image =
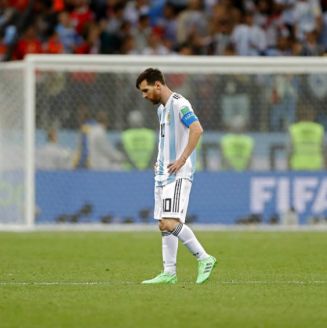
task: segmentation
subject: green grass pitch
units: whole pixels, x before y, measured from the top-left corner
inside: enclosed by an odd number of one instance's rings
[[[159,232],[66,232],[0,233],[0,327],[70,327],[108,327],[113,328],[182,327],[252,327],[327,327],[327,232],[210,232],[198,231],[197,235],[208,251],[218,259],[218,265],[211,279],[204,285],[195,285],[197,267],[195,258],[180,244],[178,266],[178,284],[166,286],[146,286],[139,283],[144,279],[151,278],[161,271],[161,238]]]

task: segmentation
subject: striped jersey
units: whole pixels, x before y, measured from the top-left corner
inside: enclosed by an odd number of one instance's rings
[[[185,178],[192,181],[195,169],[196,159],[196,150],[194,150],[180,170],[175,174],[169,174],[167,166],[181,156],[188,142],[189,132],[189,127],[194,121],[198,121],[198,119],[194,112],[190,103],[186,98],[176,93],[172,93],[167,102],[166,105],[160,105],[157,111],[160,124],[159,138],[157,162],[156,163],[155,178],[156,186],[163,186],[180,178]]]

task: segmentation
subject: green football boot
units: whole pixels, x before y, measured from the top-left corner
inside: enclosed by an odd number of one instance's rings
[[[215,257],[211,256],[209,256],[209,257],[203,260],[199,260],[198,263],[198,274],[196,282],[197,284],[201,284],[207,281],[209,278],[215,266],[217,261]]]
[[[142,281],[142,284],[174,284],[177,282],[177,278],[176,274],[165,273],[163,272],[159,274],[159,275],[152,279]]]

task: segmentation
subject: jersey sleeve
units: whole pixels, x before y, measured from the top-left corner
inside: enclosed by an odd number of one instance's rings
[[[186,103],[182,103],[180,106],[179,111],[179,115],[182,123],[187,127],[189,127],[193,122],[198,121],[198,117],[195,114],[190,104]]]

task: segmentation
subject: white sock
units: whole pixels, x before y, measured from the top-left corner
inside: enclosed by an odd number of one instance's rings
[[[169,232],[162,232],[162,254],[164,271],[165,273],[176,274],[176,264],[178,245],[178,239],[176,236]]]
[[[209,256],[204,249],[200,243],[197,239],[192,230],[187,226],[185,224],[179,223],[175,229],[172,233],[174,235],[178,237],[189,250],[198,260],[202,260],[209,257]]]

